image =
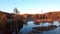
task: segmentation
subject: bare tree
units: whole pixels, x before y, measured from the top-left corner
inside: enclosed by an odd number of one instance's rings
[[[16,7],[15,9],[14,7],[14,13],[16,14],[15,17],[16,15],[15,24],[15,34],[18,34],[18,22],[19,16],[19,12]],[[17,14],[18,14],[18,15],[17,16]]]
[[[19,14],[19,12],[17,8],[14,8],[14,13]]]

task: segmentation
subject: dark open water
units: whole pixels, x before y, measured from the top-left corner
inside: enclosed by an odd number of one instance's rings
[[[52,29],[52,30],[42,31],[42,32],[34,32],[32,30],[33,27],[42,27],[43,26],[43,27],[47,27],[48,26],[51,25],[50,23],[47,22],[47,23],[44,23],[44,24],[43,23],[40,23],[40,25],[35,25],[33,21],[29,21],[27,22],[27,25],[24,25],[23,28],[19,31],[19,34],[60,34],[60,26],[59,26],[60,25],[58,21],[54,21],[54,24],[52,24],[57,26],[57,28],[55,28],[54,30]],[[43,24],[43,25],[42,24]],[[14,34],[14,33],[13,34]]]

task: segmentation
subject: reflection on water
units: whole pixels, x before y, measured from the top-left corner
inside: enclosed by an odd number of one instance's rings
[[[56,28],[58,27],[54,25],[51,25],[47,27],[34,27],[32,28],[32,32],[29,33],[35,34],[36,33],[40,33],[44,31],[50,31],[55,29]]]
[[[26,27],[25,24],[21,30],[20,30],[19,34],[60,34],[60,29],[58,21],[54,21],[53,25],[52,25],[49,23],[43,23],[45,24],[41,23],[37,25],[33,23],[35,22],[31,21],[28,21],[30,22],[27,22]]]

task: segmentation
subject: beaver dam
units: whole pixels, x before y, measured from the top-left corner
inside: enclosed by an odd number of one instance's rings
[[[29,32],[30,31],[30,26],[41,25],[41,23],[44,23],[42,24],[42,27],[38,27],[36,26],[36,27],[33,27],[31,28],[31,31],[35,32],[35,29],[37,31],[39,30],[39,31],[48,31],[48,30],[52,30],[58,27],[54,25],[54,21],[58,21],[57,23],[59,23],[60,26],[60,12],[49,12],[49,13],[44,13],[44,14],[23,14],[23,15],[22,14],[19,15],[19,14],[18,15],[13,13],[6,13],[6,12],[2,12],[2,11],[0,11],[0,34],[14,34],[15,33],[15,34],[20,34],[18,33],[20,31],[23,32],[23,34],[26,32],[26,34],[30,34],[31,33],[32,34],[31,32]],[[45,23],[51,23],[51,26],[48,26],[48,27],[43,27],[43,26]],[[33,23],[33,25],[32,24],[31,25],[29,25],[31,22],[30,21],[34,21],[32,22]],[[24,24],[28,24],[25,26]],[[24,28],[27,28],[24,30]],[[30,23],[28,23],[29,21]],[[36,24],[34,25],[34,24]],[[50,29],[49,29],[50,28]],[[27,30],[27,31],[26,30]],[[28,33],[27,33],[28,32]],[[21,34],[22,34],[22,33]]]

